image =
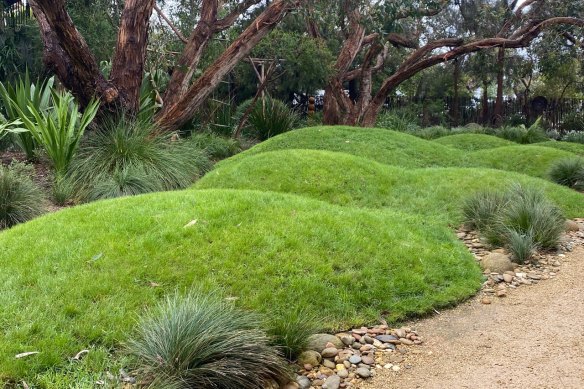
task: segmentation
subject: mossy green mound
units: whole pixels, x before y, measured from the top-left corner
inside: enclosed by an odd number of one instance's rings
[[[459,150],[444,146],[407,134],[383,129],[340,126],[330,127],[325,126],[306,128],[295,130],[270,139],[231,159],[239,160],[254,154],[270,151],[290,149],[301,149],[324,150],[342,152],[374,160],[381,163],[411,168],[420,167],[451,166],[459,166],[464,163],[465,153]]]
[[[550,198],[560,205],[568,216],[584,215],[584,200],[582,195],[572,190],[550,182],[516,173],[480,168],[449,168],[407,169],[382,164],[366,159],[342,153],[312,150],[283,150],[253,155],[241,160],[225,161],[220,167],[206,175],[195,187],[200,189],[219,188],[246,189],[292,193],[346,206],[377,208],[388,208],[435,218],[443,223],[457,223],[461,221],[461,203],[474,192],[485,189],[505,189],[516,182],[531,186],[542,188]]]
[[[532,176],[546,178],[551,165],[556,161],[565,158],[574,157],[575,154],[565,151],[552,148],[532,145],[517,145],[477,151],[469,154],[469,166],[478,166],[517,172]]]
[[[458,134],[450,135],[436,139],[433,141],[442,145],[466,151],[474,151],[516,145],[514,142],[491,135],[466,133],[468,134]]]
[[[272,314],[297,309],[307,309],[318,314],[325,329],[342,329],[358,324],[376,322],[385,311],[389,320],[425,313],[436,307],[452,304],[473,294],[481,283],[481,274],[472,256],[447,228],[431,224],[422,218],[398,213],[361,210],[289,195],[251,191],[211,190],[162,193],[95,203],[58,212],[0,233],[0,282],[2,286],[0,319],[4,336],[0,337],[0,380],[25,378],[30,383],[37,372],[64,365],[80,350],[95,346],[112,347],[119,345],[144,309],[165,294],[195,286],[208,290],[220,288],[242,307]],[[39,350],[37,355],[16,360],[15,354]]]
[[[480,167],[517,172],[537,177],[546,178],[550,166],[557,160],[576,155],[567,151],[536,145],[520,145],[498,138],[482,134],[464,134],[448,136],[443,139],[461,136],[479,137],[491,145],[498,144],[496,148],[485,148],[474,151],[460,149],[440,144],[438,140],[424,140],[411,135],[382,129],[348,127],[341,126],[337,127],[314,127],[295,130],[270,139],[218,165],[243,160],[253,155],[271,151],[297,149],[322,150],[346,153],[376,161],[380,163],[408,168],[447,167]],[[471,143],[467,142],[469,149]]]
[[[549,147],[570,152],[577,155],[584,157],[584,144],[560,141],[548,141],[546,142],[538,143],[537,146]]]

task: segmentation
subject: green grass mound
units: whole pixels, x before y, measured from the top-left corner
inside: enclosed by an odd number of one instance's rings
[[[529,145],[518,145],[512,142],[482,134],[465,134],[448,136],[444,139],[468,135],[467,141],[470,137],[480,137],[492,145],[499,143],[499,147],[473,151],[459,149],[441,144],[438,140],[432,141],[421,139],[411,135],[382,129],[349,127],[340,126],[336,127],[312,127],[295,130],[273,138],[254,147],[247,151],[219,164],[220,166],[245,159],[252,155],[272,151],[292,149],[303,149],[341,152],[376,161],[384,164],[412,168],[435,167],[481,167],[518,172],[532,176],[545,178],[552,162],[574,155],[569,152],[548,147]],[[466,145],[472,148],[470,140]],[[481,140],[473,147],[479,147]]]
[[[482,134],[472,134],[459,134],[451,135],[436,139],[434,142],[447,146],[466,151],[473,151],[496,148],[500,147],[516,145],[514,142],[490,135]]]
[[[307,308],[318,313],[324,328],[335,330],[377,321],[386,312],[389,321],[430,311],[434,307],[446,306],[472,295],[480,285],[481,274],[473,258],[448,228],[431,224],[422,218],[393,213],[341,207],[297,196],[249,191],[210,190],[162,193],[98,202],[57,212],[0,233],[1,295],[0,380],[27,378],[29,385],[38,372],[68,364],[71,357],[83,349],[116,347],[123,340],[143,310],[166,294],[196,286],[209,291],[220,287],[226,295],[236,297],[238,306],[272,314]],[[17,360],[16,354],[37,350],[37,354]]]
[[[575,143],[560,141],[549,141],[537,144],[538,146],[549,147],[570,152],[584,157],[584,144]]]
[[[502,170],[518,172],[532,176],[546,178],[549,170],[553,162],[566,158],[573,157],[573,153],[548,147],[535,146],[531,145],[517,145],[477,151],[469,154],[470,161],[469,165],[492,168]]]
[[[464,200],[474,192],[487,188],[494,189],[504,189],[516,182],[543,189],[549,197],[561,206],[568,216],[584,216],[584,203],[582,195],[572,190],[550,182],[516,173],[480,168],[448,168],[406,169],[382,164],[366,159],[342,153],[311,150],[283,150],[250,156],[244,159],[227,161],[215,170],[209,173],[194,186],[199,189],[219,188],[246,189],[292,193],[347,206],[378,208],[385,207],[428,217],[435,217],[443,223],[459,223],[461,219],[461,206]]]
[[[239,160],[251,155],[269,151],[288,149],[306,149],[336,151],[371,159],[381,163],[412,168],[421,167],[448,166],[457,166],[461,164],[465,156],[464,152],[407,134],[383,129],[339,126],[331,127],[322,126],[306,128],[295,130],[270,139],[233,158]]]

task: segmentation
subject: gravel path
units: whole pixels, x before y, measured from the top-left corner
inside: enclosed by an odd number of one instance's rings
[[[375,378],[360,385],[361,389],[418,388],[523,388],[584,388],[584,247],[578,245],[573,252],[567,254],[558,277],[532,286],[518,288],[504,298],[497,299],[490,305],[484,305],[476,298],[453,309],[423,320],[409,324],[424,336],[426,343],[416,347],[407,356],[403,369],[398,372],[378,368]]]

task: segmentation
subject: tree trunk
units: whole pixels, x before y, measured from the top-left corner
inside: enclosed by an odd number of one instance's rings
[[[144,70],[144,65],[146,58],[146,52],[148,37],[149,22],[155,2],[154,0],[126,0],[124,9],[122,13],[118,35],[117,45],[110,75],[110,81],[117,87],[118,91],[122,97],[123,105],[123,109],[132,116],[138,112],[140,103],[140,91]]]
[[[460,107],[459,90],[460,68],[460,61],[457,59],[454,60],[453,85],[453,95],[451,111],[452,125],[455,127],[459,125],[460,119]]]
[[[505,48],[501,46],[498,50],[497,61],[497,89],[496,98],[492,121],[494,126],[499,127],[503,122],[503,92],[504,82]]]
[[[173,72],[164,96],[163,100],[166,105],[174,105],[187,91],[194,73],[200,60],[214,33],[213,26],[217,19],[218,5],[218,0],[206,0],[202,6],[200,19],[189,39],[189,41],[179,59],[177,66],[174,67]]]
[[[483,125],[487,125],[489,122],[489,113],[488,92],[488,80],[484,79],[483,82],[482,100],[481,105],[482,108],[481,121]]]
[[[264,11],[223,53],[202,75],[175,104],[169,105],[165,104],[163,108],[156,116],[156,122],[162,130],[171,131],[180,127],[188,122],[194,115],[199,107],[223,79],[264,37],[277,26],[286,13],[298,5],[299,1],[292,1],[280,0],[272,2]]]
[[[29,2],[39,23],[42,39],[45,44],[44,53],[44,60],[48,67],[53,70],[65,87],[72,91],[82,106],[86,106],[95,95],[108,105],[118,101],[119,93],[116,87],[105,79],[101,73],[96,60],[90,51],[85,41],[78,31],[67,13],[64,0],[31,0]]]
[[[345,76],[362,47],[365,36],[365,28],[361,23],[361,15],[359,9],[356,7],[346,12],[349,19],[349,30],[348,37],[344,42],[334,67],[334,71],[332,76],[325,88],[323,122],[328,125],[346,124],[349,119],[350,113],[354,104],[348,96],[346,96],[343,86]]]

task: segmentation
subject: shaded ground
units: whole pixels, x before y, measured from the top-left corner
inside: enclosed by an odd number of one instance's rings
[[[410,353],[402,370],[398,372],[379,369],[374,379],[361,385],[361,389],[412,388],[530,388],[584,388],[584,247],[580,245],[571,253],[567,254],[557,277],[529,287],[522,286],[502,299],[497,299],[490,305],[482,305],[477,298],[439,315],[410,324],[426,339],[426,343]]]

